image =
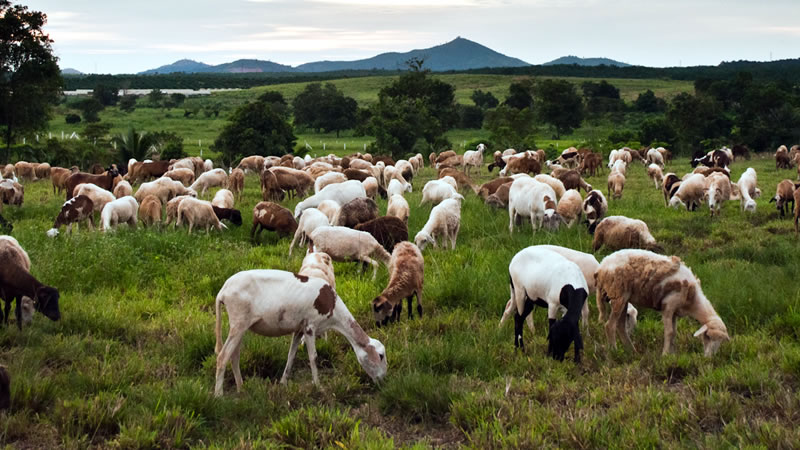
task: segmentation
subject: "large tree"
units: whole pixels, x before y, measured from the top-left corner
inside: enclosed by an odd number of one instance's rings
[[[357,102],[353,98],[345,96],[333,83],[327,83],[323,86],[319,83],[311,83],[293,100],[294,118],[295,125],[328,132],[335,131],[338,137],[341,130],[352,128],[356,125]]]
[[[369,128],[376,136],[375,145],[379,151],[387,151],[397,158],[407,156],[418,141],[425,141],[430,148],[436,150],[447,144],[443,134],[458,123],[459,119],[455,102],[454,87],[446,82],[432,78],[428,71],[421,68],[422,62],[411,62],[411,69],[392,84],[380,90],[378,102],[372,108],[372,115]]]
[[[8,0],[0,0],[0,125],[6,145],[4,161],[8,160],[11,145],[20,134],[44,128],[50,116],[51,106],[58,101],[63,82],[56,58],[53,54],[51,45],[52,41],[42,29],[46,22],[46,14],[31,10],[22,5],[12,5]]]
[[[213,145],[213,149],[222,153],[224,164],[230,164],[235,160],[247,155],[278,156],[293,152],[296,139],[292,125],[284,117],[276,111],[281,102],[268,102],[269,98],[262,95],[258,100],[244,105],[234,112]]]
[[[545,79],[536,84],[534,90],[536,111],[541,121],[549,124],[554,128],[556,138],[560,139],[560,135],[569,133],[574,129],[580,127],[584,114],[582,99],[576,90],[575,85],[565,80]]]

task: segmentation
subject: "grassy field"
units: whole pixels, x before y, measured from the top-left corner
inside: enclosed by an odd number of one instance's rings
[[[224,126],[230,113],[237,107],[269,90],[281,92],[290,103],[307,83],[287,83],[242,90],[215,93],[207,97],[188,100],[186,105],[214,103],[221,105],[221,114],[217,117],[207,117],[201,113],[184,118],[185,108],[157,109],[141,106],[130,113],[121,112],[116,106],[107,108],[99,114],[101,121],[112,124],[111,135],[123,133],[130,127],[146,131],[172,131],[183,138],[186,151],[191,155],[209,155],[209,148]],[[454,75],[433,75],[455,86],[456,101],[462,104],[473,104],[470,97],[474,90],[479,89],[491,92],[500,100],[506,97],[509,85],[521,77],[498,75],[479,75],[458,74]],[[658,96],[669,100],[680,92],[693,92],[693,82],[652,79],[615,79],[610,82],[618,88],[623,99],[629,102],[635,100],[640,93],[650,89]],[[376,102],[378,93],[381,88],[395,81],[397,77],[385,76],[335,80],[331,81],[348,96],[355,98],[362,107]],[[351,149],[373,142],[373,137],[353,137],[346,131],[339,139],[333,134],[298,133],[298,144],[307,142],[314,148],[313,153],[321,149],[323,143],[328,147],[344,151],[344,144]],[[55,137],[69,136],[74,132],[81,136],[84,125],[65,124],[64,116],[69,112],[75,112],[62,105],[56,108],[47,130]],[[447,136],[457,149],[465,141],[486,135],[483,130],[452,130]],[[563,78],[578,85],[586,81],[601,81],[593,78]],[[550,134],[544,133],[541,141],[546,145]]]
[[[251,210],[260,197],[256,178],[247,177],[245,197],[237,206],[244,212],[246,225],[220,233],[187,235],[185,230],[124,229],[106,234],[82,231],[72,237],[45,238],[64,198],[53,195],[48,182],[28,183],[23,207],[6,207],[2,215],[14,223],[14,235],[31,256],[34,276],[61,291],[62,321],[52,322],[40,315],[22,333],[13,325],[0,331],[0,360],[12,374],[13,409],[0,415],[0,445],[12,448],[183,448],[193,446],[220,448],[379,448],[410,447],[537,448],[745,447],[796,448],[800,443],[800,293],[797,283],[800,260],[791,220],[779,219],[769,199],[778,180],[795,177],[794,171],[777,171],[769,158],[733,164],[734,179],[749,166],[757,168],[762,195],[756,215],[743,214],[737,202],[726,204],[721,218],[710,220],[707,208],[694,213],[664,208],[663,199],[637,163],[631,167],[623,199],[611,203],[609,213],[644,219],[667,253],[678,255],[692,268],[732,336],[713,359],[703,358],[701,342],[691,335],[700,326],[690,318],[678,321],[677,355],[660,356],[663,330],[659,313],[643,310],[633,340],[639,352],[608,351],[591,297],[591,322],[582,365],[547,359],[544,310],[534,311],[537,332],[527,334],[525,353],[514,351],[511,325],[496,326],[508,296],[507,267],[514,253],[530,245],[548,243],[590,252],[592,239],[583,226],[533,234],[527,225],[509,236],[507,213],[489,209],[472,193],[462,207],[462,225],[456,250],[425,249],[424,318],[375,329],[369,302],[387,285],[387,270],[381,267],[374,282],[353,263],[335,263],[338,292],[369,335],[385,343],[390,371],[381,386],[373,385],[358,364],[346,340],[334,332],[317,344],[322,389],[314,389],[303,348],[288,387],[279,385],[290,339],[246,335],[242,352],[243,393],[235,393],[231,372],[227,372],[225,397],[214,399],[214,297],[226,279],[238,271],[260,267],[298,271],[302,255],[286,256],[289,241],[266,232],[259,244],[249,242]],[[426,222],[431,206],[418,207],[424,182],[435,174],[427,167],[414,182],[409,230],[412,237]],[[681,174],[690,169],[684,159],[668,168]],[[605,174],[587,180],[604,189]],[[284,202],[291,210],[297,200]]]

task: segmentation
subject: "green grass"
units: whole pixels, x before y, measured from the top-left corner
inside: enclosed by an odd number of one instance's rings
[[[317,344],[322,389],[313,388],[304,349],[300,350],[291,383],[279,386],[290,339],[246,335],[242,352],[243,393],[235,393],[231,371],[227,372],[225,397],[214,399],[214,297],[226,279],[238,271],[255,268],[298,270],[303,255],[286,256],[289,241],[266,232],[257,246],[249,242],[249,213],[260,198],[257,179],[249,175],[240,208],[246,217],[244,226],[219,233],[187,235],[185,230],[132,230],[45,238],[64,198],[52,194],[47,181],[26,184],[23,207],[5,207],[2,215],[14,223],[14,235],[31,256],[34,276],[60,289],[62,320],[54,323],[40,315],[21,333],[13,326],[0,330],[0,362],[8,366],[13,378],[13,408],[0,416],[0,446],[49,448],[66,447],[184,448],[192,446],[229,447],[350,447],[387,448],[418,446],[631,448],[636,447],[796,447],[800,439],[800,291],[796,283],[800,260],[791,220],[779,218],[769,199],[778,180],[795,177],[794,171],[776,171],[770,158],[734,163],[734,179],[748,166],[757,168],[762,195],[756,215],[742,214],[736,201],[726,204],[721,218],[710,219],[707,208],[694,213],[667,208],[638,163],[631,166],[623,198],[611,203],[609,212],[645,220],[668,254],[679,255],[702,281],[703,289],[727,325],[731,338],[714,358],[703,358],[701,342],[691,335],[700,326],[690,318],[679,320],[675,355],[660,356],[663,330],[659,313],[643,310],[633,340],[639,352],[607,351],[592,297],[590,326],[582,366],[546,358],[545,312],[535,310],[536,333],[527,336],[525,353],[514,351],[511,326],[496,327],[508,296],[507,265],[516,252],[532,244],[551,243],[590,252],[592,238],[583,227],[533,234],[526,224],[509,236],[507,213],[489,209],[471,193],[465,200],[456,251],[425,250],[424,318],[375,329],[369,303],[389,281],[384,267],[374,282],[353,263],[335,263],[338,292],[369,335],[385,343],[390,370],[382,386],[373,385],[358,364],[347,342],[334,332]],[[435,174],[428,167],[414,181],[409,228],[412,237],[426,222],[431,206],[418,207],[424,182]],[[683,159],[668,168],[681,175],[690,169]],[[605,188],[605,174],[587,180],[596,187]],[[292,209],[297,199],[283,205]]]
[[[266,91],[274,90],[282,93],[289,102],[309,83],[285,83],[242,90],[215,93],[205,97],[187,100],[187,108],[157,109],[141,106],[130,113],[121,112],[118,107],[108,107],[99,114],[101,121],[112,124],[111,135],[123,133],[130,127],[147,131],[171,131],[184,138],[184,149],[191,155],[216,156],[209,148],[221,131],[232,111]],[[524,77],[501,75],[485,75],[455,74],[433,76],[454,85],[456,101],[462,104],[473,104],[470,98],[474,90],[479,89],[493,93],[500,100],[506,98],[509,84]],[[640,93],[650,89],[658,96],[669,100],[680,92],[693,92],[693,82],[653,79],[613,79],[612,84],[619,88],[621,97],[628,102],[635,100]],[[361,107],[367,106],[377,101],[379,90],[397,80],[396,75],[331,80],[346,95],[355,98]],[[338,138],[333,134],[298,133],[298,144],[309,143],[313,148],[312,153],[320,152],[324,143],[327,151],[342,155],[357,150],[375,140],[371,137],[353,137],[351,132],[345,132]],[[64,116],[69,112],[76,112],[63,105],[54,108],[54,113],[44,137],[51,133],[54,137],[69,136],[74,132],[82,134],[83,124],[65,124]],[[549,133],[542,132],[537,144],[544,146],[552,143],[559,148],[564,148],[574,142],[593,138],[592,131],[586,128],[560,141],[551,141]],[[446,134],[456,149],[460,149],[463,143],[489,136],[484,130],[452,130]],[[185,118],[184,111],[193,103],[198,104],[217,103],[222,107],[219,117],[207,117],[202,113]],[[565,79],[578,85],[587,81],[601,81],[594,78],[570,78]],[[610,130],[605,130],[604,138]]]

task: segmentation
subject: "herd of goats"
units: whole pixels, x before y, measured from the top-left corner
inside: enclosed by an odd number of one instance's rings
[[[742,209],[754,213],[759,194],[755,169],[748,168],[736,183],[731,180],[729,165],[737,158],[749,157],[745,148],[720,149],[692,157],[693,171],[681,177],[663,171],[672,154],[664,148],[611,150],[606,164],[599,152],[571,147],[553,161],[546,161],[544,151],[495,151],[488,172],[499,169],[499,176],[479,186],[470,179],[470,170],[484,167],[484,144],[461,155],[451,151],[430,155],[427,162],[439,175],[422,186],[422,202],[434,205],[424,226],[410,241],[408,229],[409,205],[404,196],[412,190],[412,180],[426,163],[421,153],[404,160],[358,153],[345,157],[249,156],[227,171],[195,156],[173,161],[129,161],[126,168],[96,166],[89,173],[38,163],[19,162],[0,167],[0,213],[4,204],[23,207],[24,183],[50,178],[54,194],[64,192],[66,200],[46,235],[54,239],[64,225],[69,233],[83,221],[93,231],[97,212],[100,216],[99,228],[106,233],[122,224],[164,227],[168,225],[223,230],[229,224],[242,225],[242,213],[233,206],[242,196],[246,173],[258,174],[263,200],[254,207],[251,237],[255,241],[263,230],[292,237],[289,254],[296,245],[308,247],[300,271],[252,270],[230,276],[216,297],[216,342],[217,366],[215,395],[222,395],[225,369],[230,362],[238,390],[242,384],[239,362],[241,339],[248,330],[267,336],[293,335],[281,383],[287,382],[300,342],[307,347],[314,384],[318,384],[315,338],[332,328],[346,337],[366,373],[377,382],[387,371],[386,347],[365,333],[337,293],[332,261],[356,261],[373,266],[373,281],[380,262],[389,269],[389,285],[371,302],[378,327],[399,319],[406,299],[409,317],[413,317],[412,301],[415,296],[418,316],[423,312],[424,251],[427,246],[455,248],[461,222],[461,205],[468,192],[479,196],[489,208],[508,209],[510,233],[529,219],[533,231],[585,223],[593,237],[593,250],[604,247],[615,251],[600,262],[591,254],[553,245],[535,245],[519,251],[509,264],[510,296],[500,323],[514,315],[514,346],[522,348],[525,321],[533,331],[531,312],[536,305],[548,309],[548,355],[561,361],[571,345],[578,363],[589,319],[588,296],[594,294],[610,347],[619,338],[632,350],[631,333],[636,325],[639,306],[661,311],[664,327],[663,353],[673,352],[677,317],[690,316],[702,325],[693,336],[701,338],[706,356],[711,356],[728,337],[726,326],[702,291],[699,280],[677,256],[665,256],[643,220],[608,215],[607,197],[622,197],[629,168],[635,162],[642,162],[655,187],[663,192],[665,205],[693,210],[706,203],[713,217],[727,200],[740,201]],[[35,310],[54,321],[60,318],[58,290],[37,280],[30,272],[31,260],[16,239],[0,235],[0,295],[5,303],[0,320],[8,326],[11,306],[14,301],[17,327],[30,323]],[[800,189],[790,179],[780,182],[774,199],[781,214],[793,211],[796,231],[800,226]],[[780,147],[775,154],[777,168],[800,167],[800,147]],[[595,174],[605,166],[609,168],[606,194],[588,184],[582,177]],[[0,365],[0,409],[8,408],[10,395],[8,370]],[[229,333],[223,344],[221,333],[221,308],[224,304],[229,320]],[[302,199],[292,212],[281,204],[288,196]],[[386,215],[380,215],[376,197],[387,198]],[[10,233],[14,227],[0,215],[0,230]],[[203,200],[211,188],[218,188],[211,201]]]

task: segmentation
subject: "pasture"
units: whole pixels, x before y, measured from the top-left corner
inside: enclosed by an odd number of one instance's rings
[[[497,326],[508,296],[508,263],[516,252],[532,244],[556,244],[591,253],[591,237],[584,226],[532,234],[529,223],[508,233],[508,213],[491,209],[470,192],[463,203],[461,229],[456,250],[425,249],[424,317],[375,328],[370,302],[387,285],[387,271],[382,265],[374,282],[354,263],[335,263],[337,291],[367,333],[385,344],[389,369],[382,385],[371,384],[344,338],[333,332],[317,342],[321,389],[313,388],[305,350],[301,347],[289,385],[278,385],[291,339],[245,335],[242,353],[243,392],[237,394],[228,369],[224,397],[214,399],[214,297],[227,278],[239,271],[260,267],[298,271],[303,252],[286,257],[290,240],[264,231],[260,244],[249,239],[251,211],[261,197],[257,177],[247,176],[243,199],[235,206],[243,212],[244,225],[221,232],[186,234],[186,230],[122,229],[110,234],[81,232],[50,239],[45,236],[65,199],[52,193],[49,180],[25,184],[25,202],[20,208],[5,206],[2,215],[14,223],[13,234],[30,254],[34,276],[60,290],[62,321],[52,322],[38,313],[32,325],[19,332],[14,324],[0,331],[0,360],[12,373],[12,410],[0,414],[0,444],[12,447],[233,448],[313,447],[370,448],[419,447],[529,448],[740,447],[793,448],[800,443],[800,253],[790,218],[781,220],[769,200],[779,180],[797,178],[794,170],[777,170],[770,156],[732,164],[734,181],[749,166],[756,168],[762,194],[755,215],[741,213],[738,201],[725,204],[721,218],[710,219],[707,206],[693,213],[668,208],[639,163],[631,165],[622,200],[609,200],[609,214],[643,219],[668,254],[679,255],[702,281],[703,290],[727,325],[731,338],[712,359],[703,357],[701,342],[691,335],[700,325],[687,317],[678,321],[677,354],[661,357],[663,330],[660,313],[641,309],[633,340],[638,351],[608,350],[592,296],[590,326],[581,365],[546,358],[546,318],[543,308],[534,309],[535,334],[527,332],[525,353],[513,350],[513,325]],[[414,192],[406,195],[411,208],[409,235],[413,237],[426,221],[432,205],[419,206],[423,184],[436,174],[427,166],[413,182]],[[692,169],[683,157],[666,167],[680,176]],[[586,181],[605,192],[607,171]],[[483,166],[479,182],[491,179]],[[298,199],[282,202],[292,211]],[[383,214],[387,200],[377,200]]]
[[[129,113],[122,111],[117,107],[108,107],[98,114],[102,122],[112,124],[110,135],[125,133],[129,127],[148,132],[165,131],[173,132],[184,139],[184,147],[188,154],[215,157],[209,148],[227,122],[228,117],[236,108],[268,91],[279,91],[289,103],[301,92],[308,83],[285,83],[234,91],[212,93],[208,96],[187,99],[183,107],[175,108],[150,108],[145,99],[141,99],[135,110]],[[432,76],[454,86],[456,102],[465,105],[472,105],[471,94],[477,89],[492,93],[501,101],[507,96],[509,84],[526,77],[505,75],[438,74]],[[693,82],[655,79],[611,79],[610,83],[619,88],[621,98],[630,104],[641,94],[650,88],[658,96],[668,101],[681,92],[693,92]],[[347,96],[355,98],[361,108],[376,103],[380,89],[396,81],[398,76],[377,76],[334,80],[330,81]],[[364,145],[375,140],[371,137],[353,137],[351,131],[345,131],[340,138],[336,138],[335,133],[321,134],[297,130],[298,146],[302,147],[306,142],[314,148],[313,152],[320,152],[325,142],[327,151],[345,151],[344,144],[350,152],[362,149]],[[70,112],[78,112],[62,104],[53,109],[53,116],[47,127],[53,137],[70,136],[74,131],[80,136],[86,124],[65,124],[64,115]],[[489,136],[485,130],[452,130],[445,136],[460,150],[462,142]],[[577,141],[599,137],[598,131],[587,127],[570,136],[564,136],[565,141],[553,143],[557,148],[562,149]],[[219,105],[220,113],[218,117],[205,115],[201,112],[184,118],[184,111],[193,109],[193,105],[201,108],[211,104]],[[576,84],[579,90],[582,82],[600,82],[600,78],[582,78],[566,77],[565,79]],[[550,133],[542,133],[540,146],[549,144]],[[612,130],[602,130],[606,134]]]

